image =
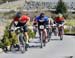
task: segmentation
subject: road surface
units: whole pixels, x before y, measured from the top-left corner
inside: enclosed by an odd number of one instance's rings
[[[75,58],[74,53],[75,55],[75,36],[70,36],[64,35],[64,39],[62,40],[63,41],[59,40],[59,37],[53,36],[52,37],[50,42],[46,44],[48,45],[47,46],[43,48],[42,49],[38,47],[40,44],[41,43],[34,43],[39,41],[39,39],[37,39],[31,40],[30,46],[35,46],[37,47],[33,47],[29,48],[29,49],[26,53],[22,54],[19,52],[15,52],[3,53],[5,52],[1,53],[0,54],[0,58],[70,58],[70,56],[74,56]]]

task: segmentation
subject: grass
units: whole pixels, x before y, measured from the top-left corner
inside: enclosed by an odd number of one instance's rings
[[[66,24],[65,25],[71,26],[75,26],[75,20],[73,19],[71,20],[66,20]]]
[[[70,26],[75,26],[75,20],[73,19],[69,20],[66,20],[66,21],[65,25]],[[71,33],[69,29],[67,31],[65,28],[65,34],[75,34],[75,30],[71,30]]]
[[[75,32],[68,32],[65,34],[75,34]]]

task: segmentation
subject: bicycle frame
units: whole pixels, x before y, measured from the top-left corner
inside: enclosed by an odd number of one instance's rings
[[[46,25],[46,27],[48,38],[48,42],[49,42],[51,37],[52,31],[52,27],[50,25]]]
[[[18,35],[18,40],[20,48],[20,50],[23,54],[26,50],[27,52],[26,44],[26,40],[25,39],[23,27],[20,28],[20,33]]]
[[[39,32],[40,38],[41,48],[43,48],[43,44],[45,47],[45,44],[44,39],[45,41],[44,34],[44,26],[42,24],[43,28],[40,28],[39,26]],[[41,26],[41,25],[40,24],[40,26]]]
[[[62,26],[58,26],[58,35],[60,36],[60,40],[64,39],[63,38],[64,31],[64,27]]]
[[[61,27],[58,27],[59,33],[59,35],[63,35],[63,26],[59,26]]]

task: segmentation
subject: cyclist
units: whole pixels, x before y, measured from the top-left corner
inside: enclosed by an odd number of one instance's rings
[[[62,14],[60,12],[57,17],[56,17],[54,21],[56,22],[54,23],[63,24],[64,24],[64,18]]]
[[[10,29],[11,28],[13,24],[15,27],[25,26],[23,28],[25,33],[24,34],[26,37],[26,45],[28,48],[28,43],[29,37],[27,32],[28,30],[27,26],[31,23],[29,23],[30,21],[30,17],[29,17],[26,15],[22,15],[22,13],[21,12],[17,12],[16,15],[10,25]],[[17,22],[17,24],[14,23]]]
[[[54,24],[54,21],[52,17],[47,18],[49,19],[49,26],[50,24],[49,29],[51,31],[47,31],[49,32],[49,37],[51,38],[52,31],[53,29],[52,25]]]
[[[47,34],[46,25],[48,24],[48,20],[49,22],[47,15],[46,17],[44,13],[41,13],[40,15],[35,18],[35,20],[38,25],[38,29],[39,31],[39,27],[41,24],[45,26],[43,27],[45,27],[43,31],[45,32],[45,39],[48,39],[47,38]],[[40,20],[45,20],[42,22],[40,22]],[[47,40],[43,40],[45,41]]]
[[[47,18],[49,19],[49,24],[52,25],[53,25],[54,21],[52,17]]]
[[[64,26],[65,20],[62,14],[60,12],[56,18],[55,17],[54,23],[59,26],[60,23],[63,27]],[[64,28],[63,29],[64,31]],[[64,33],[64,32],[63,31],[63,33]]]

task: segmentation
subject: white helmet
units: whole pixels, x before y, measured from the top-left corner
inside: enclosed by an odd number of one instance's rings
[[[60,12],[58,15],[58,17],[62,17],[63,16]]]

